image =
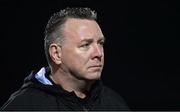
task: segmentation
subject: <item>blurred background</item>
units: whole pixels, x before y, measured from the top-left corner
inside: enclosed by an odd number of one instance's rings
[[[34,69],[39,69],[43,66],[47,66],[43,47],[44,31],[47,22],[52,14],[57,11],[66,7],[71,7],[75,6],[82,7],[90,7],[98,12],[98,20],[101,27],[106,38],[105,49],[105,64],[102,78],[105,84],[119,93],[125,100],[132,110],[180,110],[180,50],[180,32],[179,34],[180,26],[180,2],[171,0],[166,1],[160,0],[120,0],[122,1],[114,0],[109,1],[105,0],[45,0],[28,1],[22,0],[0,0],[0,45],[1,73],[0,84],[1,88],[0,97],[0,106],[2,106],[12,93],[16,91],[23,83],[24,78]]]

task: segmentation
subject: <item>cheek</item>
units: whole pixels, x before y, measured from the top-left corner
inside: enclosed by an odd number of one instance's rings
[[[84,64],[88,63],[89,59],[90,61],[91,54],[90,56],[91,52],[87,51],[83,51],[77,48],[77,49],[74,50],[74,57],[76,57],[77,61],[77,63],[82,64],[86,65]]]
[[[74,57],[76,58],[75,61],[76,65],[77,63],[77,66],[86,67],[87,64],[89,60],[89,55],[81,53],[77,53],[79,54],[74,54]]]
[[[89,58],[87,54],[82,54],[84,53],[79,52],[76,50],[65,50],[67,51],[63,53],[62,58],[63,63],[69,66],[77,68],[81,67],[81,68],[86,66],[86,63],[88,63],[88,58]]]

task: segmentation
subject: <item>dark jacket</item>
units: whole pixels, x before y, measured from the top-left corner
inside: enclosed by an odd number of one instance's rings
[[[16,92],[12,94],[8,101],[1,107],[1,110],[129,110],[127,106],[121,97],[115,92],[109,88],[104,86],[101,81],[97,81],[92,87],[89,94],[85,99],[81,99],[76,96],[74,92],[68,92],[65,90],[60,86],[55,84],[48,76],[48,75],[50,71],[46,69],[45,71],[46,71],[45,75],[48,80],[52,83],[52,85],[48,85],[44,84],[35,77],[35,74],[37,74],[37,72],[33,71],[29,76],[25,78],[23,86]]]

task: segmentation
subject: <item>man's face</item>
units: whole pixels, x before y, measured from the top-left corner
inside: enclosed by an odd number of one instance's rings
[[[104,50],[103,52],[104,37],[101,30],[99,26],[96,22],[92,20],[80,19],[68,19],[65,24],[63,32],[64,32],[65,40],[62,46],[62,59],[62,63],[61,67],[63,68],[74,77],[83,80],[96,80],[100,78],[104,63]]]

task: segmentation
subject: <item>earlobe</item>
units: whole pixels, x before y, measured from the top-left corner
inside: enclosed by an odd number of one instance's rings
[[[61,47],[56,44],[54,44],[54,43],[50,45],[49,48],[49,54],[51,59],[54,63],[58,65],[61,64]]]

